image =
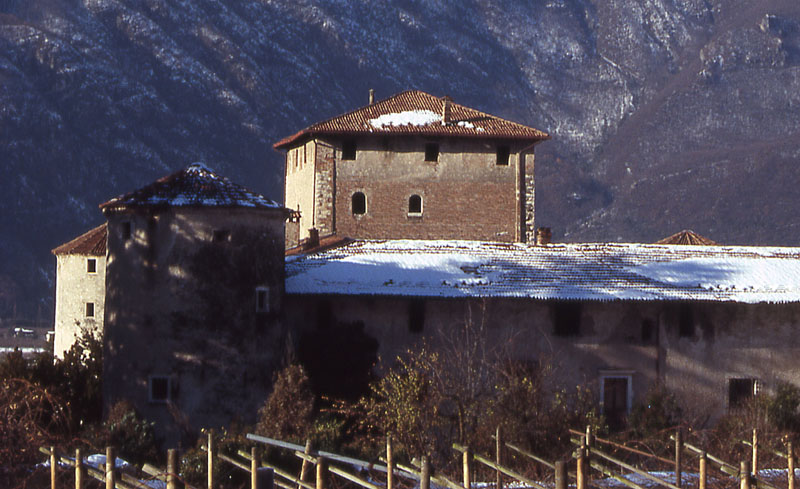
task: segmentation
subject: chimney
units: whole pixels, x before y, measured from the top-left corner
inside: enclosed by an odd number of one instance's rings
[[[550,244],[552,236],[551,229],[547,227],[539,227],[536,231],[535,241],[537,246],[544,246]]]
[[[316,228],[309,228],[309,237],[305,241],[302,248],[305,250],[311,249],[316,247],[320,245],[319,230]]]
[[[442,99],[443,104],[442,107],[442,125],[446,125],[450,123],[450,104],[452,100],[449,96],[444,96]]]
[[[374,103],[374,89],[370,88],[369,91],[369,105],[373,105]]]

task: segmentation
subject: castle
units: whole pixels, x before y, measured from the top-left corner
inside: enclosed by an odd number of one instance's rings
[[[520,360],[548,358],[564,381],[593,386],[602,411],[614,423],[622,423],[633,403],[658,381],[687,399],[702,399],[713,416],[782,381],[800,385],[797,362],[800,345],[795,333],[800,317],[800,249],[707,245],[586,243],[570,244],[532,243],[534,207],[533,149],[547,134],[422,92],[408,91],[311,126],[275,144],[286,153],[286,198],[283,206],[256,195],[197,164],[101,205],[107,224],[54,250],[59,260],[56,337],[61,349],[68,343],[77,323],[88,323],[89,309],[104,318],[105,403],[127,398],[173,440],[180,427],[221,426],[240,415],[252,415],[269,390],[272,371],[279,366],[287,344],[305,335],[317,335],[343,324],[360,324],[365,335],[376,340],[382,358],[389,358],[431,333],[451,329],[479,313],[491,332],[486,342],[511,342]],[[105,269],[104,294],[97,298],[98,282]],[[102,235],[107,236],[103,253],[99,253]]]

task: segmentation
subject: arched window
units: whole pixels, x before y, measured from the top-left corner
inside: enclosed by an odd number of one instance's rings
[[[360,192],[355,192],[352,196],[352,211],[353,215],[364,215],[366,212],[366,197],[364,193]]]
[[[409,197],[408,206],[408,215],[422,215],[422,200],[421,196],[417,195],[413,195]]]

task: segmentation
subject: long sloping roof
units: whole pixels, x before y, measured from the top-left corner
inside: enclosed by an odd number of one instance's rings
[[[430,136],[444,136],[494,138],[526,140],[534,142],[551,138],[548,134],[537,129],[503,119],[450,101],[450,115],[447,122],[443,123],[443,99],[421,91],[411,90],[402,92],[385,99],[341,115],[312,125],[275,143],[275,149],[287,148],[309,137],[322,135],[405,134],[416,134]]]
[[[543,246],[515,243],[496,243],[461,241],[374,240],[353,242],[341,247],[317,253],[286,258],[286,291],[290,294],[368,295],[465,298],[470,297],[519,297],[541,299],[610,301],[616,300],[669,301],[722,301],[748,303],[780,303],[800,301],[800,248],[623,244],[562,244]]]
[[[226,178],[217,174],[201,163],[195,163],[185,168],[162,178],[146,186],[108,201],[99,206],[104,210],[112,210],[130,207],[157,206],[217,207],[243,207],[269,209],[283,209],[282,205],[253,192],[240,185],[233,183]]]
[[[51,252],[56,255],[75,255],[98,256],[105,256],[106,252],[107,238],[107,227],[105,223],[53,249]]]

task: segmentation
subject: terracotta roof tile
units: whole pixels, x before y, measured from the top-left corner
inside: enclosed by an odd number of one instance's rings
[[[56,255],[76,255],[99,256],[105,256],[106,252],[107,236],[107,227],[105,223],[81,235],[76,238],[53,249],[51,252]]]
[[[549,139],[549,135],[537,129],[503,119],[450,101],[450,116],[447,123],[442,123],[444,97],[440,98],[421,91],[410,90],[402,92],[393,96],[344,114],[312,125],[275,143],[274,148],[279,149],[290,147],[306,138],[321,135],[410,134],[432,136],[445,136],[514,139],[534,142]]]
[[[115,198],[100,205],[103,210],[114,210],[129,207],[152,206],[230,207],[242,207],[284,210],[283,206],[230,181],[226,178],[216,174],[202,163],[195,163],[177,172],[162,178],[142,188]]]

